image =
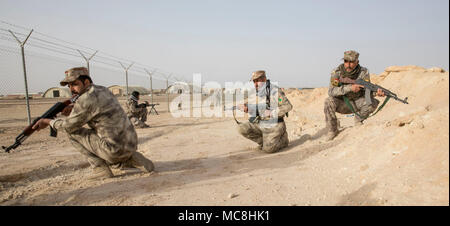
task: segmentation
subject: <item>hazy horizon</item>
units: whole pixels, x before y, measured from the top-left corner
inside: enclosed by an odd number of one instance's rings
[[[440,67],[448,71],[449,67],[449,2],[445,0],[358,1],[354,0],[336,1],[51,1],[39,1],[38,5],[25,1],[0,0],[0,20],[28,28],[70,42],[125,59],[147,65],[167,74],[174,73],[177,79],[191,80],[194,73],[202,73],[203,82],[216,81],[220,83],[240,81],[248,81],[253,70],[266,70],[268,77],[283,87],[322,87],[328,85],[331,70],[340,64],[344,51],[352,49],[360,52],[360,65],[369,68],[370,73],[379,74],[390,65],[415,65],[427,68]],[[77,52],[73,52],[74,56],[69,62],[54,63],[49,60],[43,60],[41,56],[33,58],[33,53],[44,54],[40,49],[26,46],[30,92],[45,91],[45,87],[57,86],[63,75],[64,70],[71,66],[85,65],[81,57],[76,58]],[[11,86],[20,93],[23,89],[23,75],[20,55],[10,51],[20,51],[17,43],[3,40],[0,47],[0,76],[4,82],[0,84],[0,92],[12,92]],[[101,84],[119,83],[125,85],[123,72],[117,62],[118,73],[102,69],[102,64],[92,62],[92,74],[99,73],[98,80]],[[142,75],[132,75],[129,85],[141,85],[148,88],[148,78]],[[154,82],[154,88],[165,88],[165,82],[160,75]],[[0,35],[3,39],[12,38],[4,30]],[[5,24],[0,24],[0,28],[9,29]],[[30,39],[40,37],[36,32]],[[16,31],[26,33],[24,29]]]

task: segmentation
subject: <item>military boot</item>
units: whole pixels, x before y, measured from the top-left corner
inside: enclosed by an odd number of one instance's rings
[[[137,168],[144,172],[152,172],[154,169],[154,165],[151,160],[148,159],[140,153],[138,152],[134,152],[129,160],[126,160],[128,161],[123,164],[128,167],[132,167]]]
[[[359,117],[355,115],[354,120],[354,126],[357,127],[363,125],[363,121],[362,123],[363,119],[362,121],[360,117],[359,119]]]
[[[328,132],[325,139],[326,141],[330,141],[332,140],[338,135],[338,131],[334,131],[332,130]]]
[[[150,128],[150,126],[148,124],[144,123],[143,123],[138,127],[143,128]]]
[[[87,178],[90,180],[103,179],[108,178],[112,178],[113,176],[113,174],[109,167],[106,163],[102,163],[102,164],[93,167],[91,175]]]

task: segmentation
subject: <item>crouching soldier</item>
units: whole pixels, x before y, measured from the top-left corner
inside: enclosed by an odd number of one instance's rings
[[[40,119],[32,129],[40,130],[46,128],[49,124],[53,129],[66,131],[71,142],[76,149],[86,156],[93,169],[93,174],[89,177],[92,179],[109,178],[114,176],[109,166],[122,166],[138,168],[145,172],[149,172],[153,171],[154,167],[153,163],[136,150],[138,142],[136,131],[118,101],[110,91],[105,87],[93,84],[86,67],[79,67],[67,70],[65,79],[60,82],[61,86],[69,85],[72,95],[79,95],[75,103],[65,108],[62,112],[67,118],[47,119]],[[87,124],[89,128],[83,126]]]
[[[146,124],[148,111],[147,109],[148,105],[148,102],[138,104],[140,93],[137,91],[133,91],[128,100],[126,104],[127,110],[127,115],[132,123],[133,123],[133,125],[139,128],[149,128],[150,126]]]
[[[239,109],[251,115],[252,116],[248,122],[239,124],[239,133],[245,137],[255,142],[259,145],[259,149],[266,153],[273,153],[278,151],[283,148],[288,146],[289,142],[284,117],[292,108],[292,106],[282,90],[269,82],[271,81],[266,79],[265,71],[256,71],[252,73],[252,80],[256,89],[256,105],[240,105]]]
[[[370,77],[368,69],[359,65],[359,53],[352,50],[344,52],[344,63],[339,66],[331,72],[331,77],[329,89],[328,91],[329,97],[325,100],[324,109],[326,124],[329,130],[327,135],[326,140],[331,140],[338,135],[338,122],[336,116],[336,112],[343,114],[348,114],[355,113],[355,125],[361,125],[363,120],[367,118],[371,113],[375,111],[379,103],[379,101],[373,97],[373,93],[369,91],[369,95],[366,95],[362,85],[356,84],[351,84],[344,82],[347,79],[355,80],[359,78],[370,82]],[[381,97],[385,95],[381,89],[377,90],[376,95]]]

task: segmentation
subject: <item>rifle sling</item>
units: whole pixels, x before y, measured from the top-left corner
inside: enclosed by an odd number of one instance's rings
[[[343,96],[344,101],[348,108],[363,121],[368,118],[375,115],[376,114],[384,107],[389,100],[390,98],[390,96],[386,96],[385,100],[384,101],[380,107],[372,114],[366,117],[363,117],[356,112],[351,104],[349,100],[346,96]]]

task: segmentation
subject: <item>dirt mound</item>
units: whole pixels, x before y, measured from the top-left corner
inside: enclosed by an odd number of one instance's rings
[[[449,74],[438,68],[433,68],[429,70],[416,66],[396,67],[398,66],[389,67],[379,76],[372,76],[371,81],[394,92],[401,98],[407,97],[410,104],[406,105],[391,99],[381,112],[365,121],[364,126],[354,127],[350,115],[337,115],[344,130],[336,139],[345,139],[345,145],[337,151],[346,156],[345,161],[356,167],[355,163],[363,161],[371,169],[371,173],[366,173],[364,177],[364,183],[375,180],[377,184],[386,184],[385,189],[405,194],[413,201],[421,200],[427,203],[431,204],[438,200],[442,203],[448,203],[449,155]],[[289,120],[295,121],[296,127],[292,130],[298,136],[309,131],[314,131],[314,127],[324,127],[323,102],[328,97],[327,88],[319,88],[312,91],[292,93],[288,96],[296,108]],[[381,189],[375,189],[378,194],[386,193]],[[399,198],[392,196],[391,200],[401,202]],[[383,102],[385,98],[377,98]]]
[[[413,73],[423,73],[430,72],[445,73],[445,70],[439,67],[434,67],[427,69],[418,66],[412,65],[408,65],[410,66],[391,66],[386,68],[383,72],[378,75],[374,74],[371,74],[371,81],[377,84],[388,76],[390,73],[403,72],[411,71]]]
[[[285,89],[286,94],[294,107],[286,121],[290,142],[288,147],[279,152],[268,155],[259,151],[257,144],[238,134],[234,118],[175,118],[165,111],[165,96],[155,96],[159,115],[149,115],[150,128],[137,130],[139,139],[138,150],[155,163],[156,173],[150,175],[135,171],[130,172],[113,169],[114,177],[97,181],[85,180],[90,174],[89,165],[82,155],[70,144],[65,133],[60,133],[57,138],[50,138],[47,131],[35,133],[22,145],[11,153],[0,153],[0,205],[220,205],[413,205],[449,205],[449,74],[438,69],[428,70],[407,66],[412,69],[392,71],[372,76],[372,81],[397,94],[401,98],[408,97],[409,105],[392,100],[376,115],[367,119],[362,126],[354,126],[352,115],[338,115],[341,133],[332,142],[322,140],[326,133],[323,106],[329,87],[310,89]],[[10,144],[26,123],[24,104],[2,101],[0,105],[0,113],[3,117],[0,123],[0,144]],[[52,106],[52,102],[41,100],[32,100],[34,118]]]

